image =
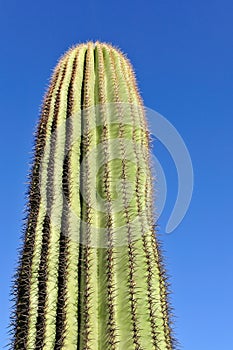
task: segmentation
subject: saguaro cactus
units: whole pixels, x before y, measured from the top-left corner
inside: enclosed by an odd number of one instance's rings
[[[14,324],[12,349],[64,349],[93,350],[174,349],[167,295],[167,283],[155,229],[152,177],[150,166],[150,138],[142,100],[139,94],[133,70],[127,58],[117,49],[108,44],[91,42],[73,47],[62,57],[54,71],[43,105],[35,139],[35,154],[30,176],[27,212],[22,249],[15,284],[15,299]]]

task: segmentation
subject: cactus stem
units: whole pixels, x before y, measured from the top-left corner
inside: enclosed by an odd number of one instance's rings
[[[108,44],[89,42],[70,49],[60,60],[53,74],[43,105],[35,139],[35,149],[34,162],[31,170],[24,240],[13,292],[16,304],[12,324],[14,328],[14,338],[11,345],[15,350],[30,349],[60,350],[64,349],[75,350],[171,350],[176,347],[171,330],[171,311],[168,301],[168,284],[159,242],[155,230],[150,152],[150,139],[143,103],[130,62],[120,51]]]

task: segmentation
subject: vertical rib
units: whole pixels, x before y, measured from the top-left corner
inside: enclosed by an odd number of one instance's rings
[[[59,350],[63,348],[63,346],[67,346],[71,349],[75,347],[77,338],[77,328],[75,328],[75,322],[77,322],[77,316],[73,299],[69,297],[67,285],[69,275],[73,273],[73,271],[77,271],[77,261],[70,260],[70,245],[71,241],[70,232],[70,191],[71,193],[70,180],[71,166],[70,159],[70,153],[72,134],[72,113],[74,98],[73,83],[76,71],[78,51],[76,51],[76,55],[74,59],[70,81],[67,94],[66,125],[65,154],[62,179],[63,203],[62,221],[61,226],[59,260],[58,283],[58,295],[56,319],[56,338],[55,349]],[[73,323],[70,329],[69,322],[71,316]],[[72,313],[67,313],[72,304]],[[73,278],[77,280],[78,275],[74,273]],[[71,264],[74,262],[73,267]]]
[[[68,89],[73,67],[73,62],[76,53],[74,49],[68,56],[67,63],[67,68],[57,95],[55,106],[54,116],[52,128],[49,170],[47,187],[48,191],[47,193],[49,201],[48,213],[50,220],[50,232],[47,245],[46,264],[46,283],[44,300],[43,315],[44,330],[43,331],[43,345],[48,349],[54,349],[56,332],[56,308],[58,293],[58,277],[59,257],[60,235],[62,227],[63,192],[62,184],[63,178],[63,168],[65,152],[66,126],[67,99],[68,93]]]
[[[59,105],[58,99],[59,97],[59,92],[61,89],[62,83],[64,79],[66,68],[66,64],[62,71],[61,78],[58,88],[56,92],[56,98],[54,104],[54,108],[51,121],[51,125],[50,134],[47,135],[47,139],[48,141],[46,149],[46,159],[44,164],[46,173],[42,174],[43,178],[43,183],[41,180],[41,192],[43,193],[42,200],[42,204],[46,213],[43,218],[42,235],[42,242],[41,246],[39,266],[38,275],[38,289],[37,293],[38,297],[38,308],[36,324],[36,331],[35,348],[40,350],[43,346],[44,338],[44,313],[46,293],[47,267],[47,261],[48,247],[50,232],[50,217],[48,212],[50,204],[50,196],[51,184],[49,181],[51,181],[50,177],[51,167],[51,154],[53,154],[54,149],[54,145],[52,139],[52,135],[54,127],[54,119],[58,112],[58,108],[57,105]],[[34,342],[35,341],[31,342],[27,346],[32,346]],[[47,179],[44,179],[46,175]],[[44,181],[47,181],[45,184]]]
[[[16,275],[14,287],[14,293],[16,297],[16,308],[14,316],[14,322],[13,327],[15,328],[14,341],[14,349],[21,349],[26,347],[27,336],[29,328],[30,294],[30,281],[32,270],[33,253],[35,248],[36,225],[38,218],[40,203],[40,189],[39,184],[40,164],[44,151],[46,139],[46,129],[50,112],[50,108],[53,91],[55,88],[59,73],[57,68],[52,77],[49,89],[45,97],[40,120],[39,122],[35,139],[35,153],[33,165],[29,178],[30,182],[30,187],[28,191],[28,202],[26,211],[28,215],[26,220],[23,249],[22,249],[19,263],[19,267]]]
[[[82,132],[83,139],[82,144],[82,156],[81,177],[80,181],[81,185],[82,194],[81,237],[82,241],[81,254],[81,267],[80,271],[81,275],[80,288],[81,297],[79,314],[81,319],[79,333],[79,348],[88,350],[94,349],[98,341],[97,306],[98,287],[97,280],[97,252],[95,244],[96,238],[96,216],[95,212],[96,204],[95,192],[92,190],[95,188],[96,160],[92,152],[96,144],[96,133],[95,110],[94,106],[95,102],[94,88],[95,84],[94,57],[93,44],[88,42],[84,70],[82,105],[82,121],[83,125]]]
[[[73,349],[77,349],[78,333],[78,271],[79,249],[80,239],[79,235],[80,215],[79,190],[79,162],[81,138],[80,118],[81,98],[80,94],[83,76],[84,56],[86,50],[84,46],[80,46],[74,61],[70,84],[68,89],[67,112],[66,155],[63,174],[64,197],[63,213],[64,221],[63,234],[66,244],[65,257],[66,261],[64,273],[64,280],[65,296],[60,307],[61,315],[65,315],[63,322],[63,327],[57,326],[57,332],[62,328],[62,333],[60,337],[62,341],[62,348]]]
[[[152,177],[149,171],[148,173],[147,184],[145,190],[146,201],[147,205],[147,219],[150,230],[149,229],[149,234],[142,228],[142,234],[144,249],[146,255],[147,273],[148,303],[150,314],[151,327],[153,343],[155,347],[165,347],[165,349],[172,349],[171,323],[169,314],[170,308],[169,309],[167,290],[168,290],[168,286],[166,282],[166,272],[164,268],[159,246],[158,239],[155,235],[155,224],[153,216],[154,211],[153,206],[153,194]],[[129,74],[128,79],[125,75],[127,81],[132,83],[128,83],[129,88],[131,91],[131,102],[135,101],[135,96],[137,96],[138,104],[137,108],[139,112],[139,122],[142,130],[148,130],[143,110],[142,102],[137,88],[133,71],[131,70],[127,61],[122,60],[122,65],[125,66],[124,71]],[[150,164],[148,131],[146,134],[144,145],[147,145],[144,150],[148,149],[148,152],[143,152],[145,164]]]
[[[40,310],[39,301],[40,296],[39,296],[41,284],[40,270],[39,268],[41,257],[43,260],[43,256],[41,253],[43,242],[43,234],[45,242],[45,237],[48,232],[48,218],[46,212],[47,203],[46,186],[46,179],[48,171],[49,157],[49,153],[48,149],[50,146],[50,139],[52,123],[55,96],[61,80],[62,80],[62,74],[63,73],[59,72],[59,79],[52,93],[51,100],[51,105],[48,118],[46,130],[46,137],[45,144],[44,153],[43,157],[40,162],[40,169],[38,175],[39,182],[38,187],[40,192],[39,207],[38,217],[36,227],[35,239],[35,243],[32,262],[32,271],[30,281],[30,295],[29,300],[30,304],[29,323],[29,327],[27,337],[27,344],[26,348],[34,348],[36,341],[37,330],[36,323],[37,323],[38,311]],[[43,290],[40,292],[43,293]]]
[[[150,336],[153,342],[153,347],[158,348],[158,344],[156,326],[155,317],[153,307],[154,302],[153,295],[153,289],[152,282],[154,277],[152,273],[152,269],[151,254],[149,249],[147,235],[148,237],[148,224],[145,224],[145,208],[141,198],[140,181],[139,177],[141,172],[138,172],[136,184],[136,199],[137,209],[140,220],[141,233],[143,244],[143,248],[145,256],[145,264],[147,272],[145,277],[147,285],[146,284],[147,292],[148,306],[145,310],[148,314],[150,322],[151,332]],[[140,126],[141,141],[146,138],[147,135],[144,123],[143,122],[144,116],[141,109],[140,101],[138,97],[137,91],[135,91],[135,87],[132,83],[132,78],[129,77],[131,70],[129,66],[125,64],[125,60],[121,59],[121,63],[124,76],[125,80],[127,84],[129,96],[129,102],[131,106],[132,119],[134,124],[134,128],[133,139],[135,143],[137,142],[136,131],[136,127]],[[135,152],[137,156],[137,161],[139,165],[142,157],[146,168],[148,164],[147,154],[149,150],[145,147],[139,154],[138,152],[138,147],[135,147]],[[142,142],[142,147],[148,142]],[[150,176],[147,169],[146,170],[147,175]],[[144,191],[145,189],[146,183],[144,183]],[[148,327],[144,322],[144,326]],[[143,197],[145,202],[146,197]]]
[[[115,350],[118,342],[116,312],[116,289],[115,266],[114,235],[114,221],[112,205],[111,181],[112,179],[111,169],[109,165],[110,153],[111,152],[109,139],[110,137],[111,120],[109,118],[107,107],[106,75],[102,47],[98,42],[96,45],[96,67],[97,72],[96,91],[96,103],[99,116],[99,123],[101,127],[101,136],[100,141],[102,145],[100,160],[103,156],[104,163],[103,178],[104,176],[103,187],[105,206],[105,230],[106,234],[104,242],[106,245],[106,249],[105,247],[99,249],[99,258],[98,262],[99,270],[99,315],[100,319],[99,326],[99,348],[102,348]]]
[[[109,57],[110,77],[109,77],[112,81],[113,89],[114,93],[113,98],[113,102],[116,103],[117,114],[119,118],[119,135],[118,139],[120,148],[121,156],[121,175],[122,181],[121,192],[123,207],[123,217],[126,228],[127,239],[128,259],[128,282],[127,280],[128,288],[128,297],[130,305],[131,313],[131,327],[132,339],[135,349],[141,349],[140,338],[140,331],[138,323],[137,309],[136,284],[134,276],[135,272],[135,250],[133,241],[132,230],[130,223],[130,209],[127,203],[129,198],[128,197],[126,185],[127,175],[127,168],[126,149],[124,143],[125,132],[124,121],[124,111],[121,106],[121,102],[127,102],[127,97],[125,94],[124,86],[119,84],[119,81],[117,80],[116,65],[112,49],[106,47]]]

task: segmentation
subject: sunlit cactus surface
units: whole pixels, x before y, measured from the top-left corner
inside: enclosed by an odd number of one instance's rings
[[[43,104],[35,138],[34,158],[30,174],[27,209],[24,231],[24,239],[14,286],[15,304],[12,325],[13,338],[10,345],[12,349],[23,350],[43,349],[92,350],[168,350],[176,348],[171,331],[170,309],[168,303],[167,282],[155,229],[154,200],[150,153],[150,135],[143,105],[130,62],[120,50],[108,44],[97,42],[90,42],[73,47],[61,58],[52,76]]]

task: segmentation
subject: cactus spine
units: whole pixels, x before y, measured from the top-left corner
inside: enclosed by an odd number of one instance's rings
[[[153,192],[150,168],[149,135],[142,101],[138,91],[133,70],[128,60],[119,50],[107,44],[90,42],[73,47],[60,60],[54,72],[43,105],[35,141],[35,156],[31,172],[24,240],[15,286],[14,339],[12,349],[66,349],[93,350],[174,349],[167,298],[167,283],[156,236],[153,214]]]

